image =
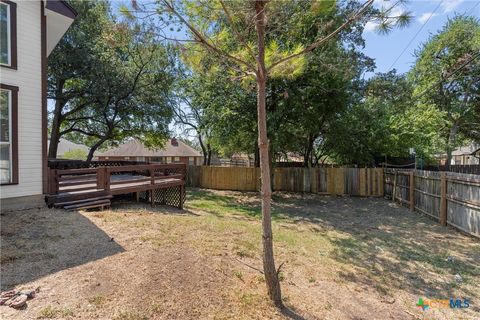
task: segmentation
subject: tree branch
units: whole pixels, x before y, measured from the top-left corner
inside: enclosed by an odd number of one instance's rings
[[[374,0],[368,0],[358,11],[349,18],[341,25],[338,28],[328,35],[316,41],[299,52],[286,57],[279,60],[275,62],[267,68],[267,73],[277,66],[289,60],[302,55],[311,51],[318,47],[338,34],[344,29],[352,23],[359,19],[372,4],[373,4]]]
[[[251,56],[254,60],[258,62],[257,58],[252,49],[248,44],[244,37],[239,33],[235,26],[232,18],[223,0],[219,0],[220,3],[224,11],[231,26],[233,31],[237,37],[240,42],[244,45]]]
[[[204,35],[200,32],[179,13],[174,9],[173,4],[166,0],[163,0],[163,2],[170,11],[176,16],[177,16],[180,21],[187,26],[187,27],[194,35],[202,45],[211,51],[229,59],[239,64],[246,66],[250,71],[256,72],[255,67],[251,65],[247,62],[226,52],[225,52],[209,42]]]

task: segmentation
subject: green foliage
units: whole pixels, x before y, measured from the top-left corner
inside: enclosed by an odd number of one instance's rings
[[[162,145],[168,136],[168,125],[172,117],[172,111],[168,99],[173,81],[169,58],[169,48],[159,43],[152,32],[151,26],[148,22],[136,21],[132,15],[120,21],[111,14],[109,4],[105,2],[74,1],[73,4],[80,14],[66,35],[49,59],[49,87],[50,97],[56,100],[56,107],[53,113],[52,135],[56,129],[60,136],[65,135],[74,141],[81,142],[92,147],[89,157],[90,159],[94,151],[105,143],[116,144],[130,137],[137,137],[152,146]]]
[[[480,21],[474,17],[456,16],[447,23],[439,33],[432,36],[420,49],[416,54],[417,58],[416,64],[408,75],[414,86],[414,98],[419,102],[414,106],[419,114],[425,113],[429,114],[433,108],[435,115],[440,118],[436,127],[439,136],[443,141],[443,145],[449,155],[454,148],[462,144],[465,138],[475,139],[479,140],[480,110],[479,106],[480,84],[480,59],[478,55],[480,51]]]
[[[352,84],[358,80],[363,71],[372,69],[373,62],[358,50],[363,43],[360,25],[354,25],[315,51],[280,64],[271,69],[267,89],[267,118],[271,152],[275,155],[293,152],[303,155],[308,159],[313,155],[313,144],[325,132],[328,121],[333,115],[345,109],[352,99]],[[229,156],[235,153],[255,154],[257,141],[256,90],[253,75],[249,74],[247,68],[232,68],[231,63],[224,58],[219,64],[210,51],[191,45],[186,45],[180,57],[190,71],[180,86],[182,93],[195,108],[201,108],[201,119],[195,119],[208,134],[212,146],[221,156]],[[317,2],[302,1],[298,2],[271,2],[269,8],[269,21],[266,33],[266,62],[267,68],[279,60],[291,54],[298,53],[311,43],[320,38],[342,23],[346,11],[353,9],[335,5],[331,0],[321,5]],[[220,41],[222,49],[232,53],[236,57],[251,62],[250,50],[236,39],[232,26],[220,19],[217,28],[202,30]],[[243,10],[235,9],[238,3],[229,3],[237,30],[245,30]],[[210,18],[210,14],[195,6],[190,16],[193,21]],[[256,51],[255,33],[242,33],[251,50]],[[319,157],[324,155],[320,150],[316,150]],[[311,162],[319,162],[314,156]]]

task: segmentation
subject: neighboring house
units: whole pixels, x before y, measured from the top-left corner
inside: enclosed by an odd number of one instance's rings
[[[451,165],[465,165],[480,164],[480,146],[474,143],[455,149],[452,153]],[[440,158],[440,164],[445,165],[446,160],[446,156],[444,153]]]
[[[480,146],[479,148],[475,150],[472,154],[472,155],[478,159],[478,162],[476,163],[480,164]]]
[[[64,1],[14,1],[0,0],[0,140],[0,195],[2,211],[17,208],[44,205],[43,195],[47,186],[47,98],[46,94],[47,78],[47,57],[67,30],[76,16],[76,12]]]
[[[213,154],[211,158],[210,165],[215,166],[244,166],[248,167],[250,166],[254,166],[254,155],[250,155],[245,153],[235,153],[230,156],[230,158],[219,158],[217,154]]]
[[[104,152],[95,153],[95,158],[99,160],[122,160],[139,161],[151,163],[185,163],[191,165],[202,165],[203,161],[203,157],[198,151],[173,137],[171,140],[167,142],[163,149],[150,149],[146,147],[138,140],[131,140],[117,147]]]
[[[60,138],[57,149],[57,154],[56,158],[59,159],[63,159],[65,153],[79,150],[84,153],[85,153],[85,159],[83,160],[86,160],[86,156],[88,153],[90,149],[86,146],[81,144],[77,144],[65,139],[61,138]],[[48,150],[50,142],[49,138],[47,146],[47,150]]]

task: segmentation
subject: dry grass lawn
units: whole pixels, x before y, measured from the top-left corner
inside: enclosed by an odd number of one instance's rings
[[[37,297],[29,302],[26,309],[18,311],[0,306],[2,319],[105,319],[128,320],[153,319],[404,319],[478,319],[480,312],[480,241],[449,228],[443,228],[430,219],[397,206],[383,199],[347,198],[277,193],[274,197],[274,229],[276,265],[283,264],[280,275],[284,300],[289,309],[280,312],[269,304],[261,272],[261,240],[260,207],[255,193],[226,192],[203,190],[188,191],[186,211],[126,202],[116,202],[110,211],[71,212],[49,209],[23,211],[1,214],[1,289],[39,289]],[[423,311],[415,305],[419,297],[443,299],[468,298],[471,304],[469,309],[428,309]],[[461,276],[461,281],[454,280],[457,274]]]

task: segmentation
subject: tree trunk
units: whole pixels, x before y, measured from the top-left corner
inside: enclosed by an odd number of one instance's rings
[[[59,79],[56,84],[57,87],[55,93],[55,105],[50,136],[50,141],[48,153],[48,158],[53,159],[57,158],[58,145],[60,137],[60,127],[63,120],[62,113],[63,108],[65,104],[62,97],[63,89],[65,81]]]
[[[262,218],[263,242],[263,266],[267,288],[269,296],[275,305],[280,308],[283,307],[280,285],[274,260],[272,227],[271,220],[271,194],[267,131],[266,112],[266,82],[267,78],[265,66],[265,1],[255,1],[256,19],[256,26],[258,46],[257,73],[257,106],[258,128],[258,141],[260,160],[261,182]]]
[[[313,135],[309,134],[307,139],[306,148],[304,156],[303,166],[305,167],[309,167],[310,165],[311,158],[313,147],[313,141],[312,136]]]
[[[60,136],[60,115],[55,112],[52,121],[51,131],[50,136],[50,140],[48,152],[48,158],[51,159],[55,159],[57,156],[58,147]],[[58,102],[57,100],[56,105]]]
[[[256,167],[260,167],[260,158],[258,146],[258,143],[256,143],[255,142],[254,159],[254,166]],[[258,138],[257,141],[258,142]]]
[[[447,154],[447,158],[446,165],[449,166],[451,165],[452,155],[453,149],[454,151],[456,136],[457,136],[458,126],[458,125],[454,123],[452,127],[450,128],[449,133],[447,139],[447,144],[446,148]]]
[[[203,165],[206,166],[208,162],[208,157],[206,148],[203,142],[203,140],[200,133],[198,131],[198,137],[199,143],[201,147],[203,156]]]
[[[92,161],[94,154],[94,152],[108,139],[106,138],[102,138],[93,145],[89,151],[86,162],[87,161],[88,162]]]
[[[207,143],[207,166],[210,166],[211,164],[212,151],[211,147],[209,143]]]

